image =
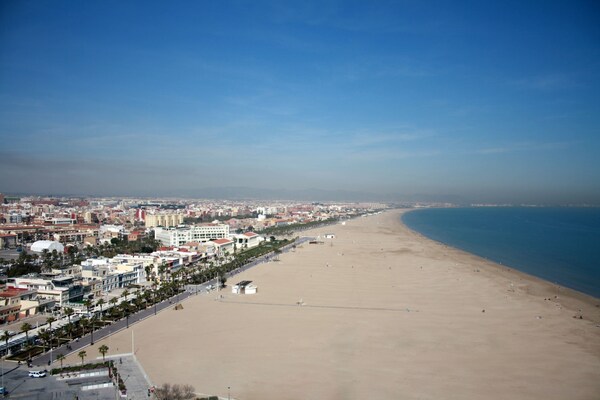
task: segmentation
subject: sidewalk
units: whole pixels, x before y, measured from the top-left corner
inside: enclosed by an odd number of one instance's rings
[[[127,389],[127,399],[136,399],[134,400],[148,399],[148,390],[151,385],[146,375],[138,361],[130,352],[126,354],[116,355],[110,357],[106,357],[106,361],[110,360],[114,362],[116,367],[124,382]],[[98,399],[105,400],[120,398],[115,387],[112,384],[108,387],[96,388],[90,390],[86,390],[82,387],[78,394],[79,400],[94,400]]]

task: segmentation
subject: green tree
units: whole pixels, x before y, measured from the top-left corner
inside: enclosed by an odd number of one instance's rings
[[[104,362],[105,360],[105,356],[109,349],[109,347],[105,345],[103,345],[99,347],[98,351],[102,354],[103,360]]]
[[[91,300],[89,299],[87,299],[83,301],[83,304],[86,308],[86,312],[89,313],[91,308],[93,304]]]
[[[67,315],[69,324],[71,323],[71,317],[74,313],[74,309],[69,307],[68,307],[64,309],[64,314]]]
[[[82,361],[82,365],[83,365],[85,357],[87,356],[87,352],[84,350],[83,350],[79,352],[78,355],[81,359]]]
[[[10,339],[13,335],[10,331],[6,330],[5,330],[0,338],[1,340],[5,341],[6,354],[9,355],[9,349],[8,344]]]
[[[83,335],[85,335],[90,324],[89,318],[83,317],[79,319],[79,325],[82,329],[83,331]]]
[[[121,310],[121,315],[124,316],[129,314],[130,309],[130,305],[127,301],[123,300],[120,304],[119,306]]]
[[[46,349],[46,345],[52,346],[51,345],[51,336],[50,332],[46,329],[41,328],[43,329],[39,329],[38,336],[42,342],[44,352]]]
[[[63,361],[65,360],[65,356],[61,353],[60,353],[56,355],[56,361],[57,359],[60,363],[62,369],[63,366]]]
[[[57,320],[53,317],[51,316],[46,319],[46,323],[48,323],[49,327],[48,329],[51,330],[52,328],[52,323],[56,321]]]
[[[29,342],[28,332],[32,329],[32,326],[28,323],[23,323],[21,326],[20,330],[26,334],[26,344],[30,343]]]
[[[97,306],[100,306],[100,315],[102,315],[103,310],[103,306],[105,303],[104,299],[100,298],[102,299],[99,299],[96,303]]]
[[[114,314],[114,310],[116,305],[118,302],[118,298],[114,297],[110,299],[109,302],[111,309],[111,314]]]

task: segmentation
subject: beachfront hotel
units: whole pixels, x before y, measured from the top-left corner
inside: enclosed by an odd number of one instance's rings
[[[206,242],[212,239],[229,239],[229,226],[225,224],[207,224],[205,225],[197,225],[188,227],[176,228],[161,228],[159,227],[155,229],[155,239],[161,242],[163,246],[180,246],[190,242]]]

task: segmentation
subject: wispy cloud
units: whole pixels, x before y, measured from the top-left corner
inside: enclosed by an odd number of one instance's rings
[[[555,142],[524,142],[512,143],[499,146],[480,148],[470,153],[475,154],[485,155],[529,151],[537,151],[558,150],[565,149],[577,143],[576,141],[559,141]]]
[[[533,89],[546,91],[550,91],[574,87],[577,86],[577,82],[570,76],[562,73],[549,73],[539,75],[510,80],[509,83],[515,86],[528,89]]]
[[[416,141],[427,139],[435,136],[435,132],[427,130],[400,130],[396,132],[365,132],[357,133],[352,136],[352,144],[355,146],[362,146],[385,145]]]

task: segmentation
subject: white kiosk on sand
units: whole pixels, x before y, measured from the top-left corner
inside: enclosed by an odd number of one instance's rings
[[[252,285],[252,281],[241,281],[232,287],[232,293],[237,294],[256,294],[257,290],[257,286],[253,284]]]

